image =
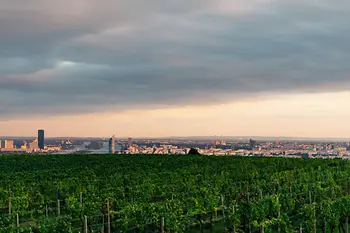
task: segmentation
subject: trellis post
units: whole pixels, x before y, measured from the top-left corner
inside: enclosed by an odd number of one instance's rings
[[[87,216],[84,216],[84,233],[88,233],[88,227],[87,220]]]
[[[235,214],[235,205],[233,205],[232,207],[233,213],[233,217]],[[233,233],[235,233],[235,224],[233,224]]]
[[[104,216],[102,212],[101,214],[102,222],[101,233],[104,233],[105,224],[104,220]]]
[[[109,201],[107,198],[107,212],[108,210],[107,215],[107,221],[108,221],[107,225],[107,229],[108,233],[111,233],[111,228],[110,213],[110,208]]]
[[[281,214],[280,213],[280,205],[278,208],[278,218],[279,218]],[[280,225],[278,222],[278,232],[280,232]],[[277,195],[277,202],[279,206],[279,198]]]
[[[317,224],[316,223],[317,219],[316,221],[316,203],[313,204],[314,210],[314,228],[313,232],[316,233]]]
[[[309,191],[309,204],[312,204],[311,191]]]
[[[223,218],[225,218],[225,210],[224,201],[224,197],[225,196],[221,195],[221,205]]]
[[[247,198],[249,204],[250,201],[249,188],[248,186]],[[251,230],[251,223],[249,218],[249,226],[248,224],[249,229],[249,233],[253,232]]]
[[[57,215],[60,216],[60,201],[58,198],[57,203]]]
[[[349,222],[348,216],[346,217],[345,228],[346,226],[345,232],[348,233],[349,233],[349,226],[348,222]],[[347,177],[346,191],[346,195],[348,195],[349,185],[349,178]]]
[[[10,216],[12,212],[12,208],[11,199],[9,199],[8,204],[8,212]]]
[[[262,191],[263,190],[259,189],[260,197],[260,202],[263,198],[263,196]],[[262,224],[261,229],[261,233],[264,233],[264,227]]]
[[[162,216],[161,215],[160,227],[161,233],[164,233],[165,221],[164,217]]]
[[[19,218],[19,214],[16,214],[16,220],[17,232],[19,233],[19,232],[20,228],[19,230],[20,225]]]

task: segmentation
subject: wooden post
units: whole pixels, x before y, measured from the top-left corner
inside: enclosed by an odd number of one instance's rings
[[[345,228],[346,226],[345,233],[349,233],[349,225],[348,227],[349,223],[348,225],[349,220],[348,222],[348,217],[346,217]],[[346,195],[348,195],[349,187],[349,179],[347,176],[347,180],[346,184],[347,182],[346,187]]]
[[[48,207],[46,203],[45,214],[47,218],[48,216]]]
[[[309,191],[309,204],[312,204],[311,195],[311,191]]]
[[[84,216],[84,233],[88,233],[88,229],[87,220],[87,216]]]
[[[299,233],[302,233],[303,231],[303,229],[301,225],[300,224]]]
[[[57,203],[57,215],[60,216],[60,201],[58,198]]]
[[[313,204],[314,208],[314,228],[313,232],[316,233],[317,226],[316,223],[316,203]]]
[[[16,214],[16,220],[17,232],[19,233],[20,222],[19,221],[19,214]]]
[[[221,202],[222,214],[223,216],[221,217],[225,218],[225,210],[224,201],[224,197],[225,196],[221,195]]]
[[[101,233],[102,233],[106,232],[104,230],[105,227],[104,216],[105,215],[101,214],[102,220],[102,224]]]
[[[82,192],[80,192],[79,195],[80,209],[80,213],[82,219],[84,212],[82,201]]]
[[[160,227],[161,233],[164,233],[165,221],[163,216],[162,215],[160,223]]]
[[[280,206],[278,209],[278,219],[280,216]],[[279,205],[279,198],[277,195],[277,202]],[[280,232],[280,227],[278,223],[278,232]]]
[[[234,216],[235,214],[235,205],[232,206],[233,214]],[[233,223],[233,233],[235,233],[235,225]]]
[[[9,198],[8,205],[8,212],[10,216],[12,213],[12,206],[11,201]]]
[[[250,201],[250,197],[249,190],[249,186],[247,189],[247,198],[248,204]],[[248,229],[249,227],[249,233],[251,233],[251,223],[249,219]]]
[[[111,233],[111,227],[110,214],[110,210],[109,201],[107,198],[107,212],[108,210],[107,215],[107,222],[108,220],[107,225],[107,232],[110,233]]]
[[[259,190],[260,196],[260,200],[264,199],[263,198],[262,190],[260,188]],[[261,226],[261,233],[264,233],[264,226]]]

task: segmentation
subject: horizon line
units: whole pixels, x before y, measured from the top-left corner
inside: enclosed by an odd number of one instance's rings
[[[205,135],[203,136],[170,136],[148,137],[144,137],[146,136],[141,137],[121,136],[120,137],[116,136],[114,137],[121,139],[127,139],[131,137],[131,138],[136,139],[184,139],[189,138],[187,139],[196,138],[208,138],[212,139],[219,138],[223,139],[228,138],[232,139],[236,138],[237,139],[244,138],[244,139],[248,138],[252,139],[257,138],[263,139],[264,138],[278,139],[303,140],[301,139],[308,140],[350,140],[350,137],[316,137],[294,136],[229,136],[231,135],[225,136],[220,136],[216,135],[212,136]],[[44,138],[49,139],[64,138],[71,139],[96,139],[109,138],[112,136],[57,136],[49,136]],[[0,136],[0,139],[11,139],[32,138],[36,138],[36,136]]]

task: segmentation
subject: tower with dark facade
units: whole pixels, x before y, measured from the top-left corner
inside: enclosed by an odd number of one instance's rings
[[[43,150],[44,148],[44,130],[38,130],[38,143],[39,149]]]

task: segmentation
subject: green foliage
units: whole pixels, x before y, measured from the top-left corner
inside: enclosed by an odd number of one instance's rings
[[[71,218],[72,217],[66,216],[59,216],[61,217],[53,218],[49,218],[43,217],[38,221],[37,228],[38,229],[40,233],[72,233]]]
[[[10,233],[15,232],[15,218],[14,220],[13,216],[0,215],[0,233]]]
[[[147,230],[153,232],[159,231],[160,219],[165,218],[165,232],[184,232],[189,228],[207,227],[217,223],[224,224],[228,231],[243,232],[256,232],[263,228],[265,232],[296,232],[302,225],[304,232],[313,232],[316,223],[317,230],[343,228],[346,220],[350,215],[349,179],[350,167],[349,161],[321,159],[299,159],[252,157],[225,157],[203,156],[193,154],[180,156],[176,155],[98,155],[48,156],[44,155],[0,156],[0,233],[17,232],[15,215],[19,213],[20,223],[20,232],[72,232],[74,228],[81,231],[84,221],[83,216],[88,216],[89,229],[101,229],[102,216],[105,222],[110,215],[112,231],[125,232],[132,228],[140,232]],[[60,217],[57,216],[57,199],[60,200]],[[10,200],[12,215],[8,215],[8,204]]]

